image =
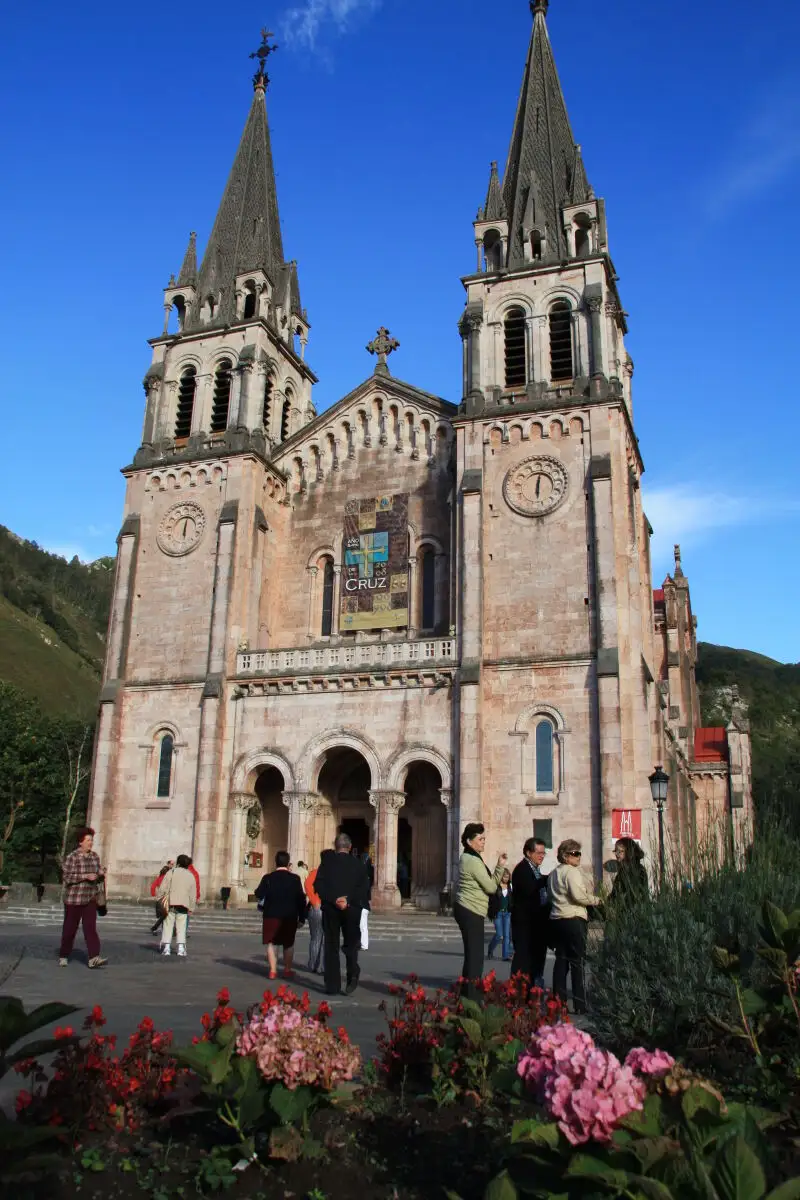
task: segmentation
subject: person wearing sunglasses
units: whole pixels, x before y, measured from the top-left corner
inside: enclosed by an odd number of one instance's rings
[[[584,965],[588,924],[588,909],[600,905],[600,899],[588,888],[580,867],[582,855],[581,844],[572,838],[560,842],[557,852],[558,867],[548,875],[548,889],[552,905],[550,919],[554,922],[555,962],[553,977],[553,991],[565,1004],[567,1000],[567,974],[571,974],[573,1006],[575,1014],[586,1013]]]

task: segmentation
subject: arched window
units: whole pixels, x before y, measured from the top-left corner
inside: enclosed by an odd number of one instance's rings
[[[170,311],[168,321],[168,326],[165,332],[172,333],[182,332],[184,326],[186,311],[185,301],[183,296],[179,295],[174,297]]]
[[[267,374],[264,381],[264,389],[262,411],[262,424],[265,432],[270,435],[272,407],[272,397],[274,382],[272,376]]]
[[[172,775],[174,752],[174,739],[171,733],[164,733],[161,739],[160,747],[157,786],[157,798],[162,799],[170,797],[171,791]]]
[[[321,630],[322,637],[328,637],[332,635],[333,619],[334,575],[334,565],[332,559],[326,558],[324,564],[322,591]]]
[[[179,383],[178,402],[174,435],[176,439],[184,439],[190,437],[197,382],[195,367],[189,367],[182,372]]]
[[[219,364],[215,374],[211,426],[211,433],[223,432],[227,428],[232,381],[232,362],[228,359],[223,359]]]
[[[588,257],[591,252],[591,223],[588,217],[584,214],[578,214],[575,218],[575,257],[582,258]]]
[[[552,306],[549,316],[549,325],[551,373],[551,381],[571,380],[573,376],[572,329],[571,309],[568,301],[558,301]]]
[[[542,259],[543,247],[542,234],[537,230],[533,230],[530,235],[531,247],[531,254],[532,260],[537,261]]]
[[[287,391],[287,397],[284,402],[282,410],[281,420],[280,439],[282,443],[287,440],[289,436],[291,410],[292,404],[290,395]]]
[[[553,726],[549,720],[543,719],[538,722],[535,732],[535,749],[536,793],[552,793],[554,789],[554,731]]]
[[[484,237],[483,242],[485,270],[488,272],[495,272],[501,270],[503,266],[503,251],[501,235],[497,230],[489,230]]]
[[[256,301],[257,299],[255,289],[252,282],[246,286],[243,311],[243,319],[247,320],[256,316]]]
[[[526,366],[526,333],[525,312],[520,308],[513,308],[507,314],[504,322],[505,352],[505,385],[507,389],[524,387],[527,381]]]
[[[216,308],[216,300],[213,295],[209,295],[206,299],[206,318],[210,321],[214,319]]]
[[[432,548],[427,548],[422,552],[421,569],[421,628],[425,630],[432,630],[435,625],[435,554]]]

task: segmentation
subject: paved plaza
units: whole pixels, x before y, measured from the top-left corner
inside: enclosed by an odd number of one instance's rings
[[[234,1004],[240,1011],[259,999],[269,984],[257,918],[219,921],[220,928],[208,928],[215,915],[195,917],[190,933],[187,960],[159,957],[158,938],[150,935],[151,909],[132,910],[125,920],[99,924],[103,955],[109,958],[108,968],[90,972],[80,932],[69,967],[60,969],[57,962],[59,932],[55,913],[38,915],[37,924],[20,914],[0,913],[0,993],[20,997],[27,1007],[57,999],[87,1009],[96,1004],[103,1005],[111,1031],[125,1038],[144,1015],[151,1016],[158,1028],[172,1029],[179,1044],[200,1031],[200,1016],[213,1007],[218,989],[228,986]],[[388,997],[388,986],[416,973],[426,988],[448,987],[460,974],[462,958],[460,938],[454,922],[399,917],[393,921],[377,919],[369,950],[361,952],[361,981],[354,996],[325,997],[322,978],[306,971],[308,935],[304,929],[298,934],[296,991],[308,991],[312,1001],[328,999],[333,1009],[332,1023],[345,1026],[366,1057],[374,1051],[376,1034],[386,1027],[378,1005]],[[511,964],[494,961],[499,978],[507,978]],[[82,1021],[83,1012],[72,1018],[73,1025]]]

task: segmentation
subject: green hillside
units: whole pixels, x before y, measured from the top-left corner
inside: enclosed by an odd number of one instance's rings
[[[0,681],[9,682],[40,703],[45,713],[91,718],[97,703],[113,581],[114,560],[107,557],[89,565],[47,553],[34,543],[25,542],[0,525]]]
[[[734,686],[749,706],[753,754],[753,778],[755,799],[761,810],[773,807],[800,819],[800,664],[781,664],[753,652],[699,642],[697,672],[704,723],[709,725],[722,724],[728,719],[734,695],[731,690]]]

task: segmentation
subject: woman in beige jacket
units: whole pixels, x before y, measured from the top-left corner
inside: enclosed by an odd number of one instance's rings
[[[192,861],[187,855],[178,855],[175,867],[166,874],[157,888],[156,899],[166,898],[170,906],[163,923],[161,941],[161,955],[170,956],[173,931],[177,938],[177,956],[186,958],[186,937],[188,918],[196,903],[197,887],[195,877],[189,869]]]
[[[584,969],[589,908],[597,906],[601,902],[588,888],[580,868],[581,844],[571,838],[560,843],[557,852],[559,866],[548,876],[548,889],[551,900],[551,920],[557,922],[554,926],[556,951],[556,959],[553,976],[553,991],[565,1004],[567,999],[567,975],[569,969],[571,977],[574,1013],[586,1013]]]

